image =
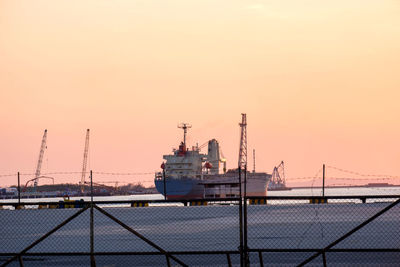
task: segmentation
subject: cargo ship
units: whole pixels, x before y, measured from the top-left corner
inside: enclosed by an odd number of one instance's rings
[[[177,149],[174,149],[172,154],[164,155],[162,159],[166,160],[161,164],[162,171],[155,173],[155,184],[157,191],[170,200],[177,199],[191,199],[220,198],[239,197],[239,180],[238,169],[226,170],[226,160],[221,157],[219,143],[215,138],[208,141],[208,149],[207,154],[203,154],[199,146],[194,146],[189,149],[186,144],[186,137],[187,129],[191,127],[187,123],[177,126],[184,130],[184,138]],[[246,171],[246,196],[266,196],[269,182],[271,175],[264,172],[252,172]],[[244,189],[244,174],[242,170],[242,193]],[[223,172],[220,174],[220,164],[223,164]]]

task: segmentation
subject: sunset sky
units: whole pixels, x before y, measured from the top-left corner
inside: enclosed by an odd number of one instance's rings
[[[367,174],[386,174],[399,177],[378,182],[400,183],[400,0],[347,0],[331,1],[309,0],[250,1],[234,0],[106,0],[80,1],[62,0],[24,1],[0,0],[0,175],[35,172],[43,130],[48,129],[47,149],[44,156],[42,173],[62,171],[81,171],[86,128],[91,129],[89,168],[99,172],[154,173],[159,170],[163,155],[169,153],[179,144],[183,134],[176,124],[187,121],[193,125],[189,132],[188,145],[202,144],[212,138],[218,138],[230,168],[236,167],[238,158],[240,113],[247,113],[249,154],[256,148],[256,170],[269,172],[283,159],[289,185],[308,184],[294,178],[314,176],[324,164]],[[152,185],[153,173],[141,176],[96,176],[97,181],[143,182],[147,187]],[[55,182],[79,182],[80,175],[58,175]],[[16,183],[16,176],[0,176],[0,187]],[[350,177],[330,169],[328,175]],[[23,182],[33,177],[25,174]],[[249,165],[254,163],[249,155]],[[343,181],[348,184],[359,182]]]

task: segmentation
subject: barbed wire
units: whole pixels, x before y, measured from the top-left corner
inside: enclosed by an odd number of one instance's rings
[[[386,177],[382,177],[379,179],[373,178],[375,177],[368,178],[350,177],[332,177],[326,176],[325,179],[328,180],[333,180],[331,179],[338,180],[344,180],[363,181],[369,181],[373,179],[376,180],[391,180],[394,178]],[[309,180],[314,179],[319,177],[296,177],[294,178],[286,178],[286,180],[290,182],[291,181],[305,180]]]
[[[128,173],[120,172],[110,172],[96,171],[91,172],[94,174],[117,175],[119,175],[123,176],[123,175],[127,176],[144,175],[154,174],[154,172],[126,172]],[[82,174],[82,172],[80,171],[59,171],[57,172],[53,172],[41,173],[41,175],[51,175],[70,174]],[[19,174],[15,173],[13,174],[1,174],[0,177],[12,176],[16,176]],[[30,176],[37,175],[34,173],[20,173],[20,175],[26,176]],[[87,171],[86,174],[87,174],[91,173]]]
[[[326,165],[327,169],[328,168],[334,169],[339,171],[356,175],[361,176],[379,177],[397,178],[400,178],[400,176],[389,175],[375,174],[364,174],[354,171],[347,170],[340,168],[332,166]]]
[[[372,178],[349,177],[332,177],[326,176],[326,179],[346,180],[363,181],[367,181],[373,178],[379,177],[379,180],[390,180],[394,178],[400,178],[400,176],[394,175],[370,174],[363,174],[359,172],[355,171],[345,170],[347,169],[339,168],[334,166],[326,165],[326,169],[327,168],[333,169],[342,172],[364,177],[370,177]],[[131,176],[148,175],[156,173],[154,172],[120,172],[98,171],[93,171],[93,174],[103,175],[122,176]],[[288,181],[313,180],[314,183],[320,174],[322,170],[321,168],[315,176],[311,176],[286,178],[287,182]],[[71,175],[82,174],[82,171],[56,171],[52,172],[43,173],[40,175]],[[8,177],[17,176],[17,172],[13,174],[0,174],[0,177]],[[21,176],[34,176],[36,173],[20,173]],[[85,173],[90,173],[89,171]]]
[[[364,184],[354,185],[355,184],[345,183],[335,183],[333,184],[329,184],[325,185],[326,190],[327,189],[332,188],[349,187],[356,187],[365,188],[369,188],[369,186]],[[379,191],[391,191],[389,192],[398,191],[398,186],[394,186],[396,187],[381,187],[380,186]],[[321,185],[317,188],[319,189],[323,186]],[[374,188],[373,186],[374,190],[376,190],[375,186]]]
[[[334,177],[326,176],[326,179],[343,180],[364,181],[369,181],[373,179],[377,179],[374,177],[381,177],[377,180],[393,180],[392,179],[397,176],[385,176],[387,177],[374,176],[370,178],[348,177]],[[101,172],[93,172],[93,174],[110,175],[126,176],[130,176],[147,175],[154,174],[153,172],[137,173],[121,173]],[[286,180],[290,182],[292,181],[309,180],[313,180],[319,177],[295,177],[293,178],[286,178]],[[80,174],[83,172],[52,172],[48,173],[44,173],[40,175],[50,175],[71,174]],[[17,174],[3,174],[5,175],[0,175],[0,177],[8,177],[17,176]],[[33,176],[36,174],[26,173],[22,173],[21,176]]]
[[[73,172],[69,171],[71,172],[60,171],[62,172],[51,172],[40,174],[43,175],[52,175],[67,174],[82,174],[82,172],[75,171]]]
[[[4,175],[0,175],[0,177],[6,177],[17,176],[17,174],[2,174]]]
[[[41,173],[41,177],[43,175],[48,175],[65,174],[80,174],[83,172],[73,172],[70,171],[66,172],[53,172]],[[37,174],[34,173],[18,173],[22,176],[33,176]],[[16,176],[19,174],[17,173],[14,174],[0,175],[0,177],[5,176]]]
[[[311,180],[317,178],[315,177],[295,177],[293,178],[286,178],[286,181],[301,180]]]
[[[97,172],[93,172],[93,174],[98,174],[109,175],[113,175],[128,176],[145,175],[155,174],[153,173],[155,172],[150,172],[134,173],[129,173],[113,172],[99,172],[95,171]]]
[[[344,180],[361,181],[369,181],[373,179],[376,180],[391,180],[394,178],[385,178],[383,177],[378,179],[374,178],[370,177],[372,178],[355,178],[351,177],[353,178],[339,177],[326,177],[326,179]]]

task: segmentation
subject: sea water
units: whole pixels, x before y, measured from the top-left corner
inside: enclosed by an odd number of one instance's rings
[[[378,195],[376,196],[393,195],[400,195],[400,186],[396,187],[358,187],[336,188],[325,188],[325,196],[371,196]],[[163,200],[164,196],[160,194],[137,194],[133,195],[109,196],[94,196],[93,201],[129,201],[134,200],[138,201],[145,200]],[[318,187],[319,188],[293,188],[292,190],[272,191],[267,191],[267,196],[322,196],[322,189]],[[21,202],[56,202],[65,200],[61,197],[57,197],[53,198],[21,199]],[[72,200],[79,200],[90,201],[92,197],[88,196],[77,196],[69,198]],[[7,199],[5,200],[0,200],[1,203],[15,203],[17,199]]]

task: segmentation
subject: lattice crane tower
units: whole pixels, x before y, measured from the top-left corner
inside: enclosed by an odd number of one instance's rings
[[[245,169],[243,168],[247,167],[247,121],[246,114],[244,113],[242,113],[242,121],[239,125],[241,129],[240,147],[239,152],[239,156],[238,165],[240,169]]]
[[[38,178],[40,177],[41,169],[43,158],[44,152],[46,148],[47,134],[47,129],[45,129],[41,144],[39,156],[37,164],[36,173],[35,171],[34,186],[35,190],[38,184]]]
[[[84,153],[83,158],[83,165],[82,170],[81,183],[80,181],[81,187],[81,191],[83,194],[84,190],[85,180],[86,172],[87,162],[89,146],[89,135],[90,131],[91,130],[87,129],[85,143]]]

